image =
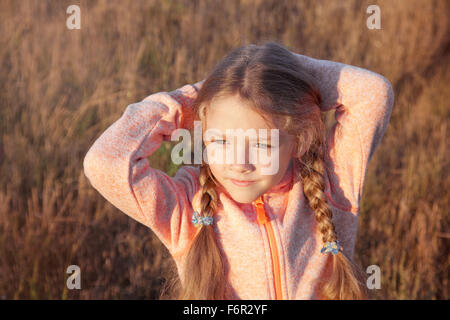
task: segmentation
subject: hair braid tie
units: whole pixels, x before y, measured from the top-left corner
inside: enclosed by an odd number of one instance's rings
[[[212,225],[214,219],[210,213],[213,213],[216,207],[214,199],[217,199],[214,189],[214,183],[210,176],[209,167],[204,166],[200,176],[200,183],[202,187],[202,202],[201,206],[203,209],[198,210],[194,210],[192,217],[192,222],[194,226],[198,228],[204,226]]]
[[[323,246],[320,251],[321,253],[325,254],[330,253],[335,255],[343,251],[343,247],[338,241],[334,225],[332,221],[332,212],[326,204],[325,196],[323,191],[324,189],[323,177],[322,173],[324,169],[323,164],[320,157],[316,157],[314,161],[311,157],[309,163],[304,163],[302,174],[304,180],[308,181],[308,187],[304,189],[308,196],[310,204],[315,214],[319,229],[322,235]]]
[[[336,240],[337,241],[328,242],[328,240],[322,248],[320,252],[324,254],[328,253],[332,253],[333,255],[337,254],[341,251],[343,250],[343,249],[339,242]]]
[[[201,225],[211,225],[213,222],[213,217],[209,216],[206,216],[202,217],[198,211],[194,211],[192,218],[192,223],[193,223],[195,227],[201,227]]]

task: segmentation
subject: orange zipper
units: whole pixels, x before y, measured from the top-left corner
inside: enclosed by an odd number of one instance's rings
[[[275,239],[274,231],[272,225],[269,221],[269,218],[264,208],[264,203],[261,196],[254,202],[257,210],[257,217],[258,223],[264,225],[266,231],[268,236],[272,260],[273,270],[273,274],[276,300],[282,300],[281,278],[280,271],[280,264],[278,251]]]

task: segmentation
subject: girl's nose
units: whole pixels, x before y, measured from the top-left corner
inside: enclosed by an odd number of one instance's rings
[[[230,166],[230,170],[238,174],[244,174],[249,173],[255,170],[255,168],[253,164],[249,163],[239,164],[231,164]]]
[[[245,174],[253,171],[256,169],[255,165],[251,161],[250,157],[251,158],[249,150],[249,146],[247,142],[240,147],[237,147],[236,153],[236,157],[235,161],[231,165],[231,169],[238,174]]]
[[[244,171],[248,169],[251,169],[251,165],[249,147],[248,142],[244,142],[246,143],[238,143],[232,147],[234,148],[233,155],[232,155],[234,159],[231,163],[238,171]]]

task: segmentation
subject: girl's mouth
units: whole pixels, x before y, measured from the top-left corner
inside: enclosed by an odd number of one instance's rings
[[[236,186],[245,187],[250,185],[256,181],[242,181],[238,180],[230,179],[232,183],[236,185]]]

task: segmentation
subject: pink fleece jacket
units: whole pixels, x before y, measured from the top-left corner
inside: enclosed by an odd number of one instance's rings
[[[140,102],[128,105],[120,118],[116,121],[95,141],[84,158],[84,172],[92,185],[101,195],[124,213],[153,230],[173,256],[180,274],[183,270],[185,253],[197,230],[191,222],[193,211],[197,207],[200,191],[198,166],[182,165],[174,177],[151,167],[147,158],[160,147],[163,140],[169,140],[174,129],[181,128],[191,117],[190,108],[197,94],[193,85],[187,84],[171,92],[161,92],[150,95]],[[331,254],[319,253],[322,246],[321,234],[317,230],[314,215],[304,195],[302,183],[298,178],[298,169],[295,164],[286,173],[283,179],[261,197],[268,218],[267,226],[258,222],[256,202],[244,204],[234,201],[222,187],[218,191],[220,202],[214,226],[225,260],[228,282],[235,299],[320,299],[318,281],[330,271]],[[320,106],[324,112],[336,107],[336,122],[327,138],[325,193],[333,212],[333,219],[339,240],[347,256],[352,259],[357,228],[357,220],[364,180],[369,161],[383,136],[390,118],[394,101],[394,94],[390,82],[379,74],[362,68],[325,60],[320,60],[296,54],[305,67],[315,78],[324,102]],[[201,87],[202,81],[196,83],[196,87]]]

